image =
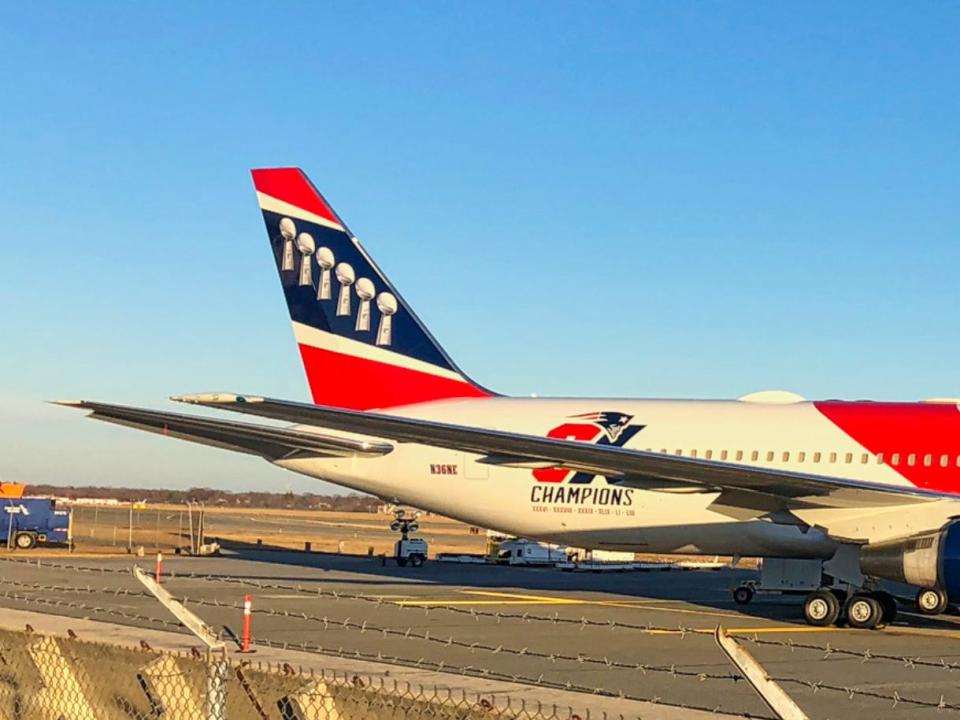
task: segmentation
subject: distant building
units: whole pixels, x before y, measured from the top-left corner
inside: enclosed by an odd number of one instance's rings
[[[73,499],[69,498],[57,498],[58,502],[66,504],[86,506],[117,506],[121,504],[120,500],[113,498],[77,498]]]

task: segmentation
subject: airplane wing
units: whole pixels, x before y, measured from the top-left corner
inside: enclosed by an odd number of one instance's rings
[[[86,401],[59,401],[55,404],[92,411],[89,417],[198,443],[261,456],[271,460],[294,456],[341,457],[374,457],[389,453],[394,447],[388,443],[363,441],[330,436],[280,427],[258,425]]]
[[[864,508],[914,503],[954,497],[946,494],[907,486],[895,486],[654,453],[607,445],[600,445],[374,413],[339,409],[252,396],[228,394],[202,394],[171,398],[178,401],[340,431],[458,450],[483,455],[483,462],[518,467],[560,467],[591,472],[627,486],[658,490],[720,492],[715,505],[756,511],[793,510],[808,508]]]

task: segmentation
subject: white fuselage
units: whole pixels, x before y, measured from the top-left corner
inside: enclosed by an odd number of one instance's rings
[[[570,483],[573,472],[557,471],[562,480],[543,481],[528,467],[506,467],[480,462],[477,455],[410,443],[397,443],[392,452],[380,458],[298,459],[277,461],[281,467],[482,526],[514,534],[578,547],[619,549],[643,552],[759,555],[785,557],[831,557],[837,544],[821,532],[787,518],[769,517],[741,520],[710,508],[718,493],[695,491],[653,491],[624,487],[600,477]],[[630,415],[633,426],[641,426],[623,446],[634,449],[894,485],[910,485],[899,473],[822,416],[813,403],[795,402],[777,404],[737,401],[706,401],[488,398],[431,402],[392,410],[392,414],[541,436],[576,420],[576,416],[605,410]]]

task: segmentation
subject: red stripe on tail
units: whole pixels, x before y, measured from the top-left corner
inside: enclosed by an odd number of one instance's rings
[[[315,404],[358,410],[392,407],[444,399],[489,397],[489,393],[465,381],[456,380],[372,360],[300,344],[299,347]]]
[[[274,168],[251,170],[256,190],[277,199],[322,217],[342,226],[340,220],[301,170],[297,168]]]

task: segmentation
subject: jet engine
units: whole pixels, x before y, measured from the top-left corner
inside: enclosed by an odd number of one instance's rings
[[[960,602],[960,520],[952,520],[939,529],[904,538],[866,545],[861,548],[860,564],[863,573],[871,576],[905,583],[923,588],[938,588],[944,591],[952,603]]]

